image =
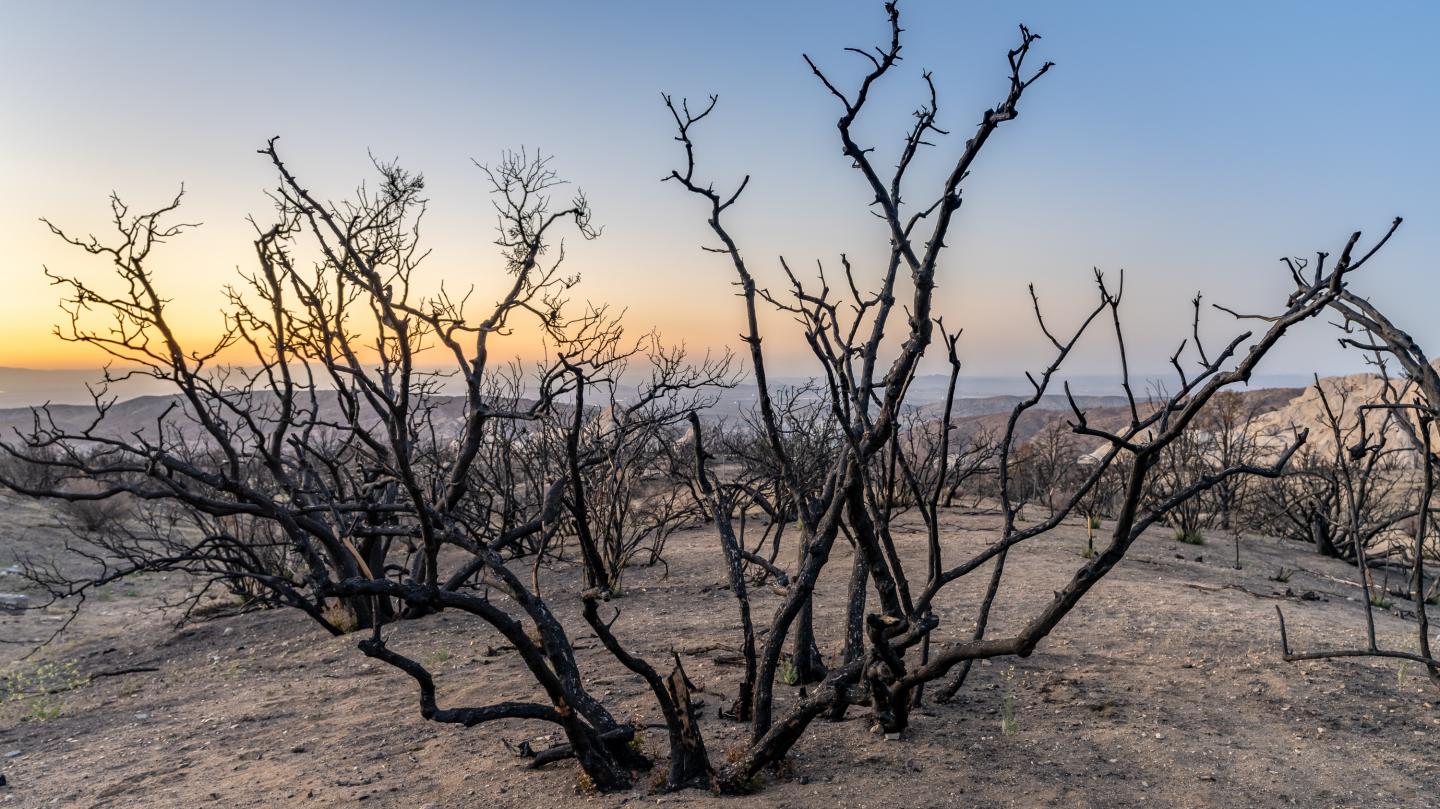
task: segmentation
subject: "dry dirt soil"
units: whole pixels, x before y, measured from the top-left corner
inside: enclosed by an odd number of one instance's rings
[[[160,609],[191,586],[178,576],[149,576],[93,594],[71,629],[35,657],[16,663],[27,646],[0,643],[0,664],[30,673],[47,661],[53,694],[0,704],[0,807],[568,807],[667,806],[866,807],[1199,806],[1413,807],[1440,806],[1439,694],[1418,669],[1365,659],[1287,664],[1279,659],[1274,606],[1284,606],[1296,647],[1360,642],[1364,621],[1353,569],[1276,540],[1244,536],[1238,572],[1228,536],[1190,547],[1157,532],[1138,543],[1127,560],[1028,658],[981,664],[955,702],[924,707],[898,742],[871,735],[861,709],[843,723],[816,722],[796,749],[791,768],[766,777],[755,795],[722,799],[700,791],[588,795],[579,790],[573,762],[530,771],[505,743],[546,744],[550,727],[516,720],[469,729],[428,723],[420,717],[411,680],[357,653],[354,638],[330,638],[297,615],[273,610],[176,629],[174,611]],[[704,733],[716,759],[740,740],[742,728],[715,715],[735,694],[736,613],[710,532],[698,528],[678,534],[667,549],[668,568],[631,568],[616,630],[632,647],[658,663],[673,647],[704,692]],[[442,705],[464,705],[532,695],[527,678],[488,629],[458,615],[438,615],[394,627],[390,642],[438,671]],[[1015,627],[1079,565],[1085,530],[1076,524],[1014,551],[995,631]],[[641,683],[610,660],[588,632],[574,637],[595,691],[626,715],[657,722]],[[60,540],[45,509],[6,499],[0,555],[51,552]],[[947,512],[947,555],[956,559],[993,536],[993,516]],[[54,609],[0,616],[0,641],[34,641],[54,631],[65,613]],[[984,570],[941,603],[951,638],[965,633]],[[1412,649],[1414,628],[1400,603],[1377,619],[1382,642]],[[848,565],[839,549],[819,595],[820,614],[841,604]],[[574,570],[562,565],[541,575],[543,588],[573,613]],[[826,655],[837,654],[837,627],[819,627]],[[663,749],[662,731],[653,728],[643,741],[653,753]],[[901,534],[901,545],[918,554],[920,535]],[[758,615],[767,616],[777,597],[758,596]],[[20,589],[19,579],[0,575],[0,592]],[[1286,583],[1270,580],[1281,568],[1296,570]]]

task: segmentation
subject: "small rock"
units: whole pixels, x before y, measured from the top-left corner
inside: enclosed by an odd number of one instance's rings
[[[18,749],[8,751],[4,754],[5,758],[14,758],[20,756],[22,753],[22,751]]]

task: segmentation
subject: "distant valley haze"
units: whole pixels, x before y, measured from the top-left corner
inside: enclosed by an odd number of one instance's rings
[[[99,390],[103,369],[33,369],[0,367],[0,409],[24,408],[46,404],[80,405],[93,403],[92,390]],[[1021,370],[1012,376],[962,374],[956,388],[956,398],[1009,397],[1029,395],[1032,391]],[[167,396],[175,393],[174,387],[165,381],[139,375],[109,386],[107,397],[123,401],[143,396]],[[1123,397],[1118,375],[1096,375],[1065,376],[1074,394],[1097,397]],[[943,401],[948,378],[940,374],[919,375],[912,385],[911,402],[917,405]],[[1249,389],[1305,387],[1313,382],[1310,373],[1256,374]],[[754,400],[755,387],[743,378],[735,388],[722,394],[722,409],[731,411]],[[1163,383],[1173,388],[1176,378],[1173,371],[1169,375],[1157,373],[1136,374],[1132,382],[1139,396],[1151,392],[1144,380]],[[781,376],[772,380],[773,384],[799,387],[811,380],[800,376]]]

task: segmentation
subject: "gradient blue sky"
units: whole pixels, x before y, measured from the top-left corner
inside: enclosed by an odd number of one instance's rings
[[[754,175],[732,224],[757,272],[778,286],[777,254],[802,267],[847,252],[865,268],[884,250],[883,231],[866,215],[862,181],[840,156],[833,126],[838,110],[800,60],[806,51],[841,78],[858,76],[860,61],[842,47],[880,43],[886,31],[879,2],[230,3],[0,3],[0,267],[10,293],[0,298],[0,366],[95,365],[44,335],[57,313],[40,267],[87,273],[100,271],[46,234],[41,214],[78,231],[103,227],[111,188],[141,208],[163,202],[183,180],[189,191],[185,217],[207,223],[168,249],[157,271],[178,301],[187,334],[199,337],[217,324],[218,289],[250,255],[248,213],[265,214],[270,173],[255,151],[272,134],[310,189],[338,199],[368,175],[367,150],[426,173],[430,195],[431,274],[491,290],[499,277],[482,177],[469,163],[521,144],[556,154],[556,167],[588,192],[606,234],[595,243],[570,246],[587,297],[629,306],[631,323],[698,346],[736,344],[739,309],[726,263],[697,249],[709,240],[697,201],[659,180],[680,158],[659,93],[722,96],[713,124],[698,132],[703,172],[725,184]],[[1142,368],[1158,368],[1188,328],[1189,297],[1200,288],[1214,301],[1249,310],[1282,301],[1288,286],[1278,256],[1338,249],[1354,228],[1377,236],[1397,213],[1408,221],[1382,258],[1355,282],[1429,346],[1435,343],[1440,243],[1440,59],[1433,45],[1440,9],[1435,3],[1201,3],[941,2],[905,2],[906,59],[881,89],[861,131],[885,153],[892,152],[921,93],[920,70],[934,71],[941,96],[941,123],[956,132],[922,167],[939,168],[1004,86],[1004,54],[1022,21],[1043,35],[1036,55],[1059,63],[992,143],[970,181],[940,280],[940,312],[966,329],[965,358],[979,374],[1043,362],[1043,344],[1029,319],[1025,283],[1035,281],[1059,326],[1086,304],[1092,266],[1128,272],[1128,331]],[[1332,372],[1356,367],[1318,326],[1270,358],[1269,373]],[[771,347],[786,370],[804,370],[786,320],[770,319]],[[1112,367],[1098,340],[1075,369],[1093,373]]]

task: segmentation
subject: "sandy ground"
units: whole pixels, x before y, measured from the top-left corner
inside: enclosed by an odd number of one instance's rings
[[[188,586],[178,577],[153,576],[103,590],[59,642],[17,666],[28,672],[45,660],[83,676],[144,667],[157,670],[65,681],[63,693],[0,704],[0,805],[87,807],[466,807],[683,806],[864,807],[1199,806],[1416,807],[1440,805],[1439,693],[1417,668],[1364,660],[1286,664],[1278,659],[1274,606],[1284,605],[1297,647],[1362,638],[1363,617],[1353,570],[1275,540],[1246,536],[1238,572],[1228,537],[1189,547],[1158,533],[1147,539],[1029,659],[982,663],[955,702],[925,707],[899,742],[871,735],[860,709],[843,723],[816,722],[796,749],[792,769],[767,778],[756,795],[722,799],[702,792],[589,795],[580,792],[572,762],[530,771],[503,744],[548,737],[547,725],[515,721],[467,729],[428,723],[420,717],[411,680],[358,654],[352,638],[330,638],[295,614],[271,612],[218,620],[177,631],[159,605]],[[742,728],[715,715],[733,697],[740,670],[730,661],[737,620],[711,533],[699,528],[676,535],[669,548],[670,568],[629,570],[617,631],[637,651],[658,662],[673,646],[705,693],[703,731],[716,759],[740,740]],[[465,705],[533,695],[528,679],[487,628],[459,615],[439,615],[395,627],[390,642],[438,671],[442,705]],[[1069,526],[1012,554],[1010,588],[995,629],[1016,626],[1079,565],[1084,528]],[[574,636],[595,692],[627,716],[658,722],[642,684],[609,659],[587,632]],[[45,510],[6,499],[2,555],[34,551],[56,540]],[[993,517],[947,513],[947,551],[953,560],[991,536]],[[0,617],[0,640],[26,640],[49,634],[62,618],[54,611]],[[955,635],[965,631],[984,572],[950,590],[941,605]],[[819,595],[820,613],[842,602],[847,551],[838,551]],[[1398,614],[1380,615],[1380,636],[1408,650],[1414,625]],[[560,567],[542,580],[549,593],[567,592],[575,571]],[[838,653],[838,627],[820,625],[826,655]],[[1007,694],[1013,705],[1014,733],[1002,732],[1001,713]],[[644,739],[652,753],[663,750],[663,732],[655,728]],[[5,643],[0,663],[12,662],[25,647]],[[1287,584],[1269,580],[1281,568],[1299,568]],[[901,536],[906,552],[920,552],[920,536]],[[777,598],[766,594],[756,614],[766,617]],[[0,592],[19,588],[18,579],[0,576]]]

